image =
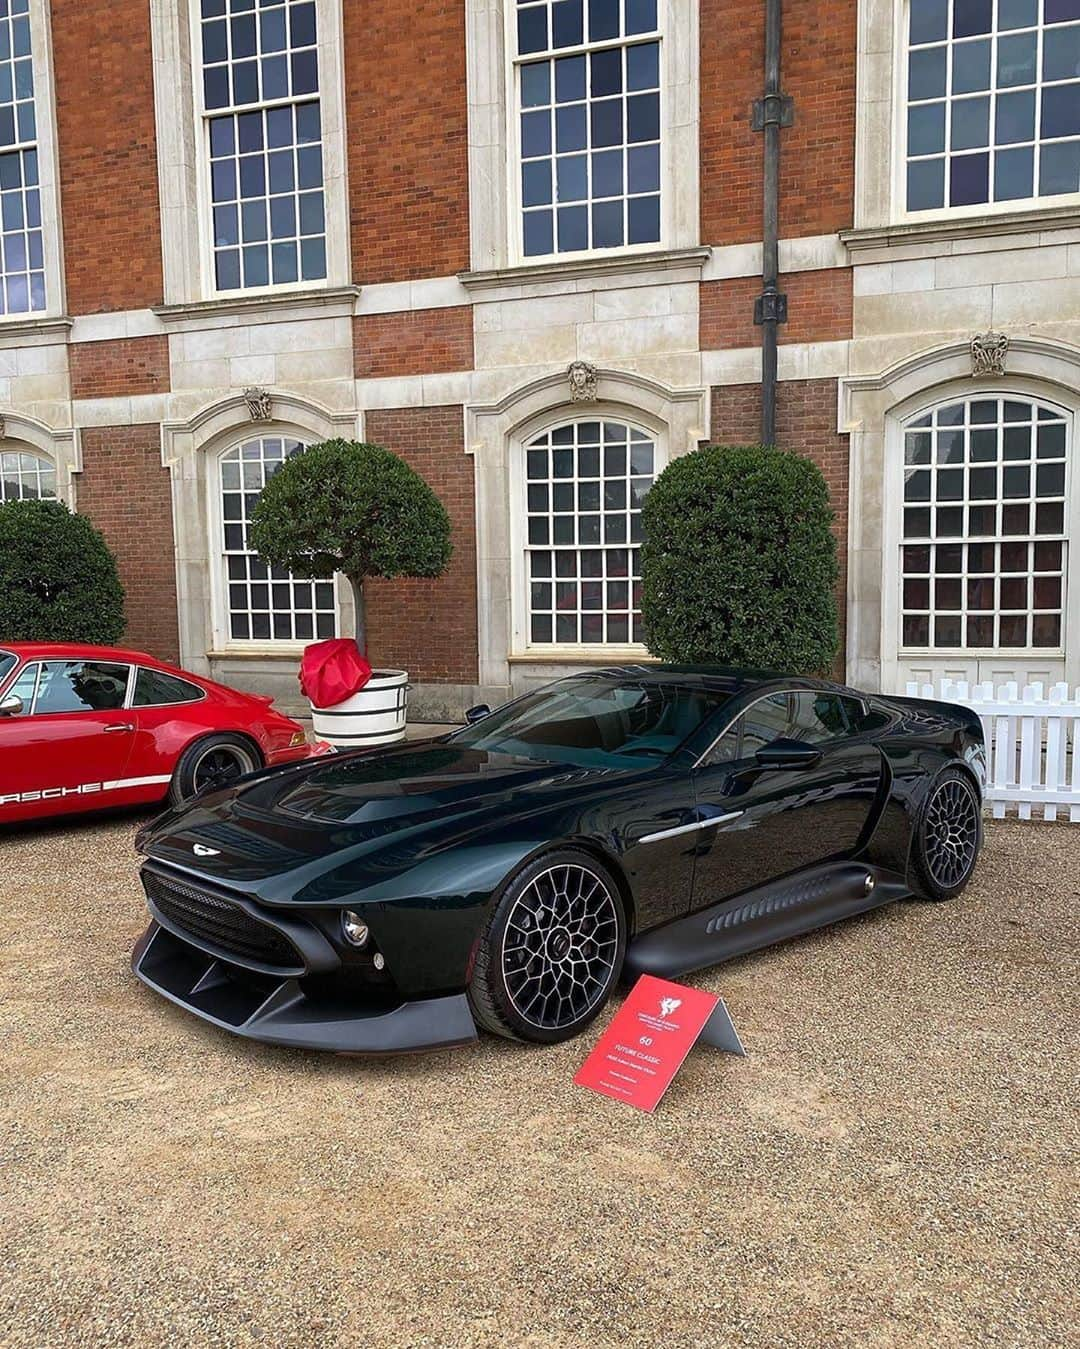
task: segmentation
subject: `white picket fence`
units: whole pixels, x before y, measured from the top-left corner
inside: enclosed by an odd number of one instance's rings
[[[992,804],[994,818],[1004,818],[1007,806],[1016,804],[1020,819],[1031,819],[1033,806],[1049,821],[1057,820],[1059,808],[1067,808],[1070,822],[1080,823],[1080,687],[1071,700],[1067,683],[1054,684],[1046,695],[1041,682],[1020,687],[1014,682],[1001,685],[996,691],[990,682],[971,686],[967,682],[943,679],[937,685],[908,682],[907,695],[966,705],[978,714],[983,724],[987,750],[988,785],[985,799]]]

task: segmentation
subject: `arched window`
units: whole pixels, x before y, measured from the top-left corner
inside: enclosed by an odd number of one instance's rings
[[[56,498],[56,470],[51,461],[37,454],[19,451],[0,452],[0,503],[18,500]]]
[[[1017,650],[1062,648],[1067,566],[1066,462],[1070,427],[1068,417],[1057,408],[1023,397],[979,395],[942,404],[907,424],[904,431],[904,486],[902,564],[902,646],[909,650]]]
[[[303,448],[301,442],[279,436],[249,440],[221,454],[220,464],[222,552],[225,581],[225,612],[228,637],[234,641],[305,641],[336,636],[336,608],[335,585],[332,580],[314,581],[296,577],[281,568],[269,568],[249,547],[248,528],[261,491],[268,480],[287,457]]]
[[[544,432],[527,443],[525,453],[526,517],[527,640],[530,646],[594,646],[639,643],[644,640],[640,611],[640,510],[656,473],[657,446],[653,435],[618,421],[584,420]]]

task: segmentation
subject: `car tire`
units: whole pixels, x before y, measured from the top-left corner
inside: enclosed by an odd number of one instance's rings
[[[568,1040],[586,1028],[602,1010],[620,975],[626,948],[627,920],[618,885],[608,869],[584,852],[563,848],[535,859],[506,883],[478,946],[468,996],[477,1025],[503,1037],[539,1044],[552,1044]]]
[[[983,841],[981,802],[978,792],[966,773],[954,767],[942,772],[932,783],[920,813],[913,848],[913,867],[916,890],[920,897],[939,902],[953,898],[965,888],[973,873]]]
[[[225,733],[206,736],[196,741],[182,753],[175,767],[168,794],[170,805],[180,805],[201,791],[228,786],[234,779],[263,767],[262,755],[253,743],[243,736]]]

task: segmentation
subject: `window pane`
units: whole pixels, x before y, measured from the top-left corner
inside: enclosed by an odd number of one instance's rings
[[[640,581],[637,552],[629,553],[626,542],[640,536],[640,510],[656,470],[654,442],[644,433],[618,422],[582,422],[559,427],[535,439],[525,450],[525,465],[528,487],[525,501],[528,572],[530,577],[528,630],[532,644],[624,644],[634,640],[633,633],[640,630]],[[554,625],[546,619],[553,602],[556,615]],[[547,580],[554,574],[558,581],[553,591]]]
[[[904,538],[927,540],[901,546],[902,604],[901,635],[904,646],[915,649],[1021,647],[1038,644],[1039,635],[1054,646],[1064,608],[1065,543],[1041,541],[1063,532],[1067,422],[1054,408],[1018,398],[980,399],[944,405],[905,433],[905,502],[932,501],[933,509],[911,504],[904,508]],[[1028,619],[1033,609],[1046,612],[1051,621],[1038,628]],[[1035,572],[1050,573],[1047,585],[1028,582],[1033,563]]]
[[[33,453],[0,453],[0,504],[18,500],[54,498],[56,494],[56,480],[55,469],[51,461]]]
[[[137,670],[133,706],[146,706],[179,704],[198,701],[204,696],[202,690],[195,685],[161,671],[141,667]]]
[[[219,291],[326,278],[325,221],[317,56],[316,5],[307,0],[287,6],[232,0],[227,6],[202,7],[202,53],[206,109],[227,111],[207,119],[211,161],[211,199],[216,208],[239,200],[239,215],[214,213],[215,278]],[[264,245],[270,237],[276,242],[272,250]],[[229,110],[244,105],[243,113]]]
[[[1072,13],[1080,0],[1042,0],[1018,0],[911,0],[907,60],[907,210],[916,212],[977,205],[991,201],[1014,202],[1080,192],[1080,13]]]
[[[0,315],[38,311],[45,307],[44,241],[42,232],[37,163],[33,68],[30,29],[25,0],[0,6],[0,148],[6,152],[0,155]]]
[[[267,584],[268,568],[248,547],[247,531],[260,494],[269,476],[287,457],[303,449],[299,442],[270,437],[245,442],[224,454],[219,461],[223,491],[220,499],[223,523],[222,564],[227,581],[227,622],[233,640],[308,640],[315,636],[333,636],[336,626],[336,608],[333,583],[323,582],[313,585],[286,572],[274,572],[275,584]],[[233,491],[242,481],[245,491]]]
[[[661,43],[634,39],[634,35],[654,32],[658,18],[656,0],[554,0],[518,5],[519,52],[550,55],[516,66],[521,171],[522,246],[526,257],[660,242]],[[581,211],[541,212],[553,199],[556,204],[581,203]],[[558,50],[583,44],[588,51],[558,57]]]
[[[76,661],[45,662],[42,666],[34,709],[36,715],[115,710],[122,708],[125,700],[130,667],[126,665],[101,662]]]

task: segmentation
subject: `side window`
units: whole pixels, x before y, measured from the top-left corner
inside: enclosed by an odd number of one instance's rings
[[[198,687],[186,681],[159,671],[139,667],[137,672],[133,706],[142,707],[180,704],[198,701],[203,698],[203,691]]]
[[[744,718],[740,717],[728,729],[712,747],[703,761],[703,766],[715,766],[735,762],[740,756],[739,751],[742,725]]]
[[[40,666],[35,663],[24,667],[8,690],[5,697],[17,696],[21,700],[23,705],[21,715],[28,715],[32,709],[35,690]]]
[[[886,713],[875,709],[855,699],[844,699],[852,734],[863,734],[883,729],[889,725],[890,719]]]
[[[101,662],[57,661],[44,663],[34,708],[34,715],[88,711],[110,711],[122,708],[124,704],[130,667],[126,665]]]
[[[851,701],[832,694],[803,691],[793,695],[794,715],[789,737],[810,744],[820,744],[846,736],[849,732],[845,711],[845,704]]]
[[[777,739],[793,737],[791,698],[789,693],[775,693],[753,704],[744,714],[740,752],[741,759],[751,757],[761,748]]]

